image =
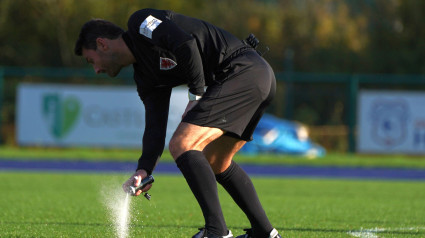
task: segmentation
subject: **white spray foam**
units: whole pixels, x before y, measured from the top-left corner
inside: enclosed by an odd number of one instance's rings
[[[128,237],[129,233],[130,217],[130,210],[131,200],[129,194],[125,193],[121,188],[117,189],[115,185],[115,189],[109,189],[104,187],[102,190],[103,196],[103,202],[108,210],[111,222],[112,222],[116,233],[116,237],[120,238],[124,238]]]
[[[379,235],[381,233],[395,231],[416,231],[425,230],[425,227],[415,227],[395,228],[381,228],[375,227],[377,228],[365,229],[361,228],[360,230],[354,231],[350,231],[346,233],[350,235],[350,236],[362,238],[375,238],[384,237]]]
[[[355,237],[364,238],[378,238],[378,233],[381,232],[385,231],[385,229],[381,228],[365,229],[361,228],[361,230],[357,231],[352,231],[348,232],[348,234]]]

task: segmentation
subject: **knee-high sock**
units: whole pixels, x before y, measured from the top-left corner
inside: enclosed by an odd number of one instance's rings
[[[215,176],[207,160],[202,152],[200,151],[191,150],[184,153],[176,159],[176,164],[182,173],[199,204],[203,213],[205,220],[205,227],[207,231],[217,235],[227,235],[228,231],[225,222],[219,201]]]
[[[264,210],[259,200],[257,193],[251,180],[244,170],[237,165],[233,160],[231,164],[223,173],[216,175],[217,182],[219,182],[226,190],[246,215],[249,220],[251,224],[254,237],[268,237],[268,235],[273,228],[269,220],[266,215]]]

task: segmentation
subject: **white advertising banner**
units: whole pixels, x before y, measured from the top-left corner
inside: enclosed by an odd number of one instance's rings
[[[381,153],[385,154],[394,153],[421,154],[425,154],[425,93],[408,91],[380,91],[364,90],[360,92],[358,99],[358,122],[357,151],[363,153]]]
[[[49,84],[19,84],[17,98],[17,115],[16,119],[17,131],[17,141],[19,145],[62,146],[128,147],[141,148],[145,122],[145,115],[144,106],[138,96],[136,87],[124,86],[84,86]],[[166,141],[167,145],[180,120],[187,104],[187,90],[183,88],[174,88],[172,95],[167,130],[167,136]]]

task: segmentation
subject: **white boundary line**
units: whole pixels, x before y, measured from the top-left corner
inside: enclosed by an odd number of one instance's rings
[[[380,237],[382,238],[384,236],[379,236],[377,235],[384,232],[399,231],[414,231],[425,230],[425,227],[416,227],[396,228],[381,228],[377,227],[368,229],[364,229],[363,227],[359,229],[361,230],[350,231],[346,233],[350,235],[351,236],[361,238],[376,238]]]

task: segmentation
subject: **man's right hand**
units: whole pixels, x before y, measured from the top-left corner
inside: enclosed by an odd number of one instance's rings
[[[134,186],[136,187],[140,185],[142,179],[148,176],[146,171],[142,169],[139,170],[137,170],[122,186],[122,187],[125,192],[129,191],[129,186]],[[133,193],[134,196],[138,196],[143,192],[145,192],[149,190],[152,186],[152,184],[148,184],[146,187],[141,190],[137,191],[134,195]]]

